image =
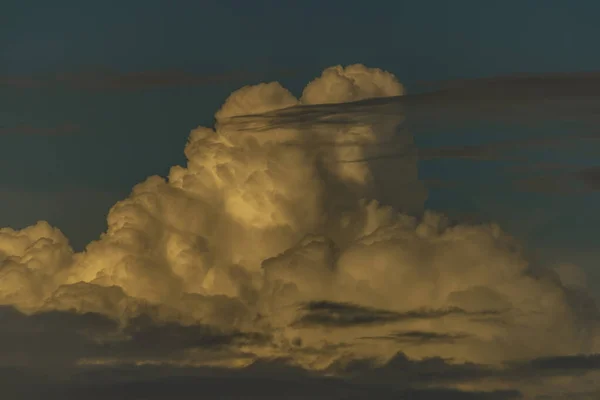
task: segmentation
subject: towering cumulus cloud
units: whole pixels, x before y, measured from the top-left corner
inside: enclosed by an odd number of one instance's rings
[[[358,65],[325,69],[322,76],[309,83],[299,100],[277,82],[242,88],[231,95],[216,115],[215,129],[200,127],[191,132],[185,151],[187,167],[173,166],[167,178],[153,176],[134,187],[129,197],[114,205],[107,216],[108,230],[81,253],[74,254],[63,234],[43,222],[20,231],[0,229],[0,302],[30,316],[45,312],[96,313],[115,322],[114,330],[95,332],[94,340],[105,345],[77,360],[90,363],[163,362],[177,364],[243,366],[260,359],[284,359],[292,365],[328,373],[344,373],[361,360],[382,366],[400,352],[415,360],[438,356],[461,362],[495,365],[546,356],[562,356],[600,351],[597,313],[580,289],[563,283],[558,274],[528,260],[517,243],[496,225],[452,225],[443,215],[421,211],[426,194],[417,179],[416,158],[408,156],[394,161],[383,171],[371,168],[368,163],[346,163],[341,161],[364,158],[369,146],[391,140],[407,150],[413,145],[410,136],[397,134],[401,116],[370,124],[324,126],[318,130],[273,127],[269,130],[238,130],[226,122],[233,116],[266,112],[292,106],[352,101],[381,96],[401,96],[404,88],[392,74]],[[179,344],[161,352],[136,351],[135,340],[151,337],[149,330]],[[186,341],[183,332],[188,332],[195,339]],[[206,346],[217,342],[228,346]]]

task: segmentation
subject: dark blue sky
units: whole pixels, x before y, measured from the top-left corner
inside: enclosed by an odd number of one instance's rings
[[[304,84],[330,65],[360,63],[394,72],[410,91],[417,90],[419,82],[526,72],[588,71],[600,69],[598,14],[600,3],[591,0],[447,1],[292,1],[240,0],[91,2],[3,0],[0,15],[0,194],[0,226],[21,227],[43,218],[60,227],[78,248],[104,230],[104,215],[112,203],[126,194],[132,185],[153,174],[165,174],[171,165],[183,163],[183,146],[190,128],[212,124],[212,116],[230,92],[243,85],[266,80],[278,80],[298,94]],[[472,183],[465,190],[433,191],[428,204],[437,208],[459,208],[496,217],[539,249],[553,248],[552,257],[577,258],[600,283],[600,274],[591,269],[600,255],[596,251],[598,217],[592,217],[598,196],[552,197],[545,195],[517,195],[503,187],[480,183],[489,181],[482,167],[446,163],[423,165],[423,173]],[[89,77],[107,73],[138,74],[142,72],[175,70],[203,76],[225,75],[215,84],[168,85],[138,89],[81,87]],[[68,77],[52,85],[40,84],[55,76]],[[419,143],[430,145],[429,139],[416,138]]]
[[[594,45],[597,32],[595,17],[600,9],[595,1],[566,2],[558,0],[485,2],[468,0],[451,2],[439,1],[305,1],[300,2],[254,1],[130,1],[114,5],[103,2],[52,1],[4,1],[0,42],[2,49],[2,70],[15,73],[99,66],[114,66],[123,69],[178,67],[222,69],[289,67],[306,69],[309,74],[327,65],[340,63],[369,62],[395,71],[406,80],[494,74],[511,71],[568,70],[594,68],[599,59]]]

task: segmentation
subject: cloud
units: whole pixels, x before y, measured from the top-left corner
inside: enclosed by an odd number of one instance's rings
[[[502,167],[506,181],[514,191],[531,193],[548,194],[555,196],[568,196],[589,194],[600,189],[597,166],[588,166],[584,167],[562,163],[534,163],[528,162],[527,157],[507,156],[502,154],[505,149],[495,143],[478,146],[463,146],[420,149],[412,149],[408,152],[373,155],[363,159],[339,161],[345,163],[386,162],[390,160],[416,155],[421,160],[444,159],[460,159],[478,161],[517,162],[516,165]],[[446,189],[456,189],[465,188],[472,184],[450,179],[434,179],[424,179],[423,182],[427,188]],[[480,188],[493,190],[498,188],[498,181],[491,184],[480,184]],[[540,149],[545,149],[544,140],[540,140]],[[564,138],[564,145],[569,145],[570,138]],[[512,150],[523,150],[516,145]],[[534,141],[523,141],[529,144]]]
[[[275,120],[269,130],[243,129],[231,124],[233,117],[255,113],[282,114],[303,109],[303,123],[323,120],[322,107],[348,107],[333,102],[360,101],[375,105],[373,98],[403,95],[403,87],[392,74],[360,65],[331,67],[307,86],[299,98],[275,82],[245,87],[233,93],[215,115],[215,128],[198,127],[191,132],[185,150],[187,165],[172,167],[167,177],[152,176],[134,187],[128,197],[116,203],[107,214],[107,230],[81,252],[74,252],[64,234],[44,221],[23,229],[0,228],[0,304],[7,306],[5,317],[19,322],[1,325],[6,330],[7,368],[57,363],[72,375],[93,366],[119,369],[125,365],[158,365],[172,372],[177,368],[230,368],[232,376],[267,361],[306,372],[311,378],[297,378],[302,383],[334,375],[350,398],[380,392],[382,397],[514,398],[520,390],[543,391],[545,382],[530,387],[508,375],[488,372],[540,358],[600,352],[599,313],[582,289],[568,286],[557,272],[532,262],[518,241],[494,223],[457,223],[440,214],[423,210],[426,191],[418,178],[417,157],[401,157],[381,169],[372,163],[343,163],[339,160],[369,158],[368,149],[351,142],[378,143],[395,140],[408,150],[415,145],[409,132],[396,136],[402,115],[380,119],[369,116],[350,126],[336,124],[280,126]],[[397,364],[417,370],[399,387],[358,386],[339,377],[349,371],[390,371],[388,378],[400,375]],[[156,385],[136,382],[77,389],[125,393],[136,390],[158,396],[160,386],[175,378],[151,379]],[[29,355],[21,332],[33,332],[28,338],[40,350]],[[271,387],[260,388],[265,396],[276,396]],[[361,109],[351,111],[362,119]],[[59,350],[73,342],[71,350]]]
[[[9,306],[1,306],[0,311],[0,317],[3,323],[0,333],[2,357],[0,361],[0,367],[7,368],[16,368],[36,371],[40,370],[52,375],[52,370],[71,368],[78,359],[95,353],[97,346],[94,341],[95,336],[100,337],[116,330],[115,322],[99,314],[73,314],[65,312],[55,311],[26,315]]]
[[[504,153],[517,150],[537,150],[557,147],[564,150],[565,146],[572,146],[581,144],[584,140],[593,142],[600,140],[600,136],[592,134],[582,135],[573,135],[504,141],[474,145],[430,147],[402,149],[394,151],[393,148],[396,143],[392,141],[383,143],[348,143],[347,146],[378,146],[385,150],[361,159],[340,160],[341,163],[357,163],[381,160],[388,160],[416,156],[420,160],[445,159],[460,159],[483,160],[526,161],[525,157],[508,156]],[[327,146],[333,144],[327,143],[319,143],[318,146]]]
[[[80,129],[79,125],[69,123],[54,127],[35,127],[27,125],[19,125],[14,127],[0,126],[0,135],[18,135],[51,136],[69,135],[70,134],[77,133]]]
[[[581,71],[579,72],[564,72],[542,73],[519,73],[489,77],[466,79],[458,79],[431,81],[423,81],[417,82],[417,86],[424,88],[433,88],[438,90],[463,88],[467,87],[476,87],[483,84],[494,84],[513,83],[516,81],[526,81],[532,83],[542,84],[548,80],[568,80],[575,83],[584,84],[589,79],[593,80],[600,79],[600,72],[594,71]]]
[[[106,68],[100,68],[81,72],[68,72],[56,74],[52,76],[26,77],[28,76],[16,77],[8,76],[0,77],[0,86],[12,87],[21,89],[63,87],[78,90],[106,90],[110,91],[117,90],[140,90],[165,87],[182,87],[216,85],[247,81],[249,79],[261,78],[264,74],[246,71],[237,71],[215,74],[189,72],[181,70],[156,70],[124,72]],[[274,72],[282,76],[293,74],[293,70],[283,70]]]
[[[26,88],[36,88],[40,86],[40,82],[34,78],[21,76],[22,77],[8,76],[2,76],[0,79],[0,85],[5,87]]]
[[[465,339],[470,337],[470,335],[465,333],[440,333],[424,331],[408,331],[404,332],[395,332],[386,336],[365,337],[364,339],[377,340],[391,340],[416,345],[434,342],[447,343],[451,344],[461,339]]]
[[[516,189],[532,192],[558,194],[568,195],[573,194],[584,194],[600,190],[600,167],[596,166],[581,167],[554,165],[549,166],[534,166],[530,169],[535,171],[544,170],[554,172],[551,174],[539,174],[527,177],[514,179],[514,184]]]
[[[294,323],[297,326],[304,326],[319,325],[335,327],[345,327],[363,325],[369,325],[386,324],[408,320],[431,319],[442,318],[451,315],[487,315],[500,313],[500,311],[490,310],[484,310],[471,313],[457,307],[451,307],[444,309],[425,309],[413,310],[402,312],[396,312],[378,309],[345,303],[339,303],[324,301],[318,302],[311,302],[300,308],[306,313]]]
[[[568,371],[571,373],[576,373],[576,371],[585,370],[600,370],[600,354],[593,354],[587,355],[583,355],[579,355],[556,357],[546,357],[534,360],[530,364],[531,367],[537,370],[559,370]]]
[[[440,357],[434,357],[418,360],[408,358],[405,354],[399,353],[382,366],[370,359],[356,360],[342,366],[343,374],[353,381],[384,386],[394,384],[400,387],[422,388],[427,387],[454,387],[463,389],[477,387],[483,388],[487,387],[505,388],[496,395],[511,398],[537,399],[556,398],[564,398],[587,399],[598,393],[596,380],[600,375],[598,371],[598,354],[551,357],[545,357],[494,366],[471,363],[458,364]],[[511,393],[511,387],[520,389]]]
[[[65,378],[78,371],[78,365],[94,364],[123,364],[147,361],[155,363],[190,365],[197,363],[219,364],[233,357],[244,357],[239,348],[256,344],[263,345],[269,341],[268,337],[257,333],[221,330],[213,326],[200,324],[186,325],[176,321],[171,322],[157,321],[151,307],[142,308],[136,315],[117,321],[99,313],[90,312],[82,313],[65,310],[46,310],[27,315],[9,306],[1,306],[0,317],[5,324],[0,331],[2,357],[0,367],[37,370],[56,369],[56,374],[51,371],[46,371],[52,378]]]
[[[432,400],[441,398],[455,400],[504,400],[520,398],[519,393],[513,390],[483,391],[474,392],[440,388],[420,389],[400,388],[364,382],[350,382],[340,379],[307,375],[295,370],[288,371],[283,364],[275,362],[258,368],[248,368],[233,371],[220,369],[202,370],[179,369],[148,366],[92,369],[68,382],[53,382],[30,385],[26,387],[15,387],[14,380],[31,379],[28,375],[22,376],[13,372],[4,376],[12,376],[13,380],[3,384],[3,392],[12,395],[11,399],[27,399],[42,396],[48,399],[77,398],[96,399],[112,398],[117,399],[143,398],[150,400],[177,399],[191,399],[201,397],[205,399],[279,399],[283,398],[298,399],[395,399],[415,399]]]
[[[269,130],[275,127],[305,129],[311,126],[318,127],[371,124],[378,120],[402,115],[407,117],[403,127],[420,132],[435,126],[449,128],[459,127],[479,121],[489,121],[516,124],[546,124],[559,121],[584,122],[591,126],[596,126],[598,122],[600,83],[600,73],[551,74],[478,79],[429,92],[366,99],[350,98],[346,103],[301,105],[258,115],[240,115],[228,122],[239,129],[259,131],[263,129]]]
[[[4,393],[12,399],[44,397],[49,398],[110,398],[187,399],[201,395],[205,398],[280,398],[285,395],[294,398],[352,398],[359,399],[412,398],[435,399],[440,397],[462,399],[514,399],[518,393],[514,390],[486,391],[469,391],[440,387],[428,387],[431,382],[442,384],[464,380],[466,375],[474,375],[478,366],[465,367],[453,366],[442,361],[411,361],[399,355],[385,367],[390,371],[403,365],[400,382],[393,386],[382,385],[368,374],[349,379],[338,377],[324,377],[297,367],[292,367],[284,360],[264,360],[236,370],[217,366],[199,367],[156,363],[139,365],[139,360],[144,358],[171,355],[192,349],[207,349],[207,359],[212,355],[224,356],[224,350],[234,351],[241,341],[246,343],[259,339],[237,334],[218,334],[208,327],[171,324],[159,325],[148,320],[148,316],[139,317],[121,326],[114,321],[101,315],[92,313],[81,314],[67,311],[49,311],[26,315],[10,307],[1,307],[0,314],[3,323],[0,329],[0,349],[3,355],[0,366],[0,382]],[[118,358],[122,361],[118,365],[104,364],[75,365],[76,361],[93,357]],[[414,386],[416,376],[419,384]]]
[[[574,174],[576,178],[580,180],[591,190],[600,190],[600,166],[593,166],[581,169]]]

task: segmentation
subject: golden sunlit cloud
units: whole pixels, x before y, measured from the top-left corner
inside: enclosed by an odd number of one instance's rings
[[[107,216],[108,230],[82,252],[74,254],[64,234],[43,222],[21,230],[0,229],[0,304],[12,306],[29,316],[52,311],[99,314],[116,324],[118,333],[94,332],[94,341],[112,350],[110,354],[94,353],[78,363],[151,363],[240,367],[260,359],[285,359],[288,364],[329,374],[347,370],[357,361],[370,360],[376,368],[384,366],[400,352],[415,361],[431,357],[496,366],[548,356],[600,353],[600,332],[597,312],[580,306],[585,300],[582,271],[567,265],[557,271],[531,264],[516,241],[495,224],[451,224],[445,216],[422,210],[427,192],[417,177],[417,154],[392,160],[384,171],[371,169],[368,163],[344,163],[339,160],[367,158],[365,146],[351,146],[352,141],[374,144],[394,137],[401,116],[374,123],[313,128],[289,127],[264,130],[239,130],[225,121],[234,116],[268,112],[292,106],[342,102],[403,95],[403,87],[392,74],[360,65],[327,68],[320,77],[309,83],[299,99],[276,82],[245,87],[233,93],[216,114],[215,129],[200,127],[192,131],[185,149],[188,165],[172,167],[167,178],[153,176],[134,187],[129,197],[114,205]],[[174,341],[172,349],[164,353],[145,352],[135,342],[151,344],[154,336]],[[383,182],[391,176],[399,184],[390,201],[379,203]],[[409,133],[398,139],[407,150],[414,146]],[[485,382],[486,389],[502,383]],[[324,141],[331,146],[313,146]]]

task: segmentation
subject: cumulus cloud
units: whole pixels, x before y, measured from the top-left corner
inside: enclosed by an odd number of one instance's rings
[[[400,351],[410,364],[437,357],[446,365],[484,365],[494,368],[539,358],[600,352],[598,312],[583,290],[571,286],[561,274],[531,263],[517,241],[495,224],[457,224],[440,214],[422,210],[426,193],[417,176],[416,157],[394,159],[393,174],[367,163],[343,163],[339,160],[368,157],[368,147],[353,144],[396,140],[408,150],[413,146],[411,135],[395,135],[402,116],[352,125],[332,123],[315,128],[272,126],[270,130],[241,128],[229,122],[238,115],[276,112],[322,104],[403,95],[403,87],[391,73],[358,65],[330,68],[309,84],[299,99],[276,82],[245,87],[232,94],[215,116],[215,129],[200,127],[192,131],[184,151],[188,165],[172,167],[167,177],[152,176],[132,189],[130,196],[114,205],[107,216],[107,231],[80,253],[74,253],[62,233],[43,222],[22,230],[0,229],[0,303],[12,308],[12,318],[29,323],[65,315],[95,317],[87,329],[73,328],[83,350],[66,359],[73,364],[117,366],[124,363],[201,367],[205,366],[246,367],[265,359],[321,374],[343,374],[359,365],[392,370]],[[477,383],[474,377],[468,387],[455,380],[443,382],[466,397],[464,391],[505,389],[500,381]],[[513,392],[492,394],[480,398],[509,398]],[[418,389],[429,390],[440,382],[431,382]]]

